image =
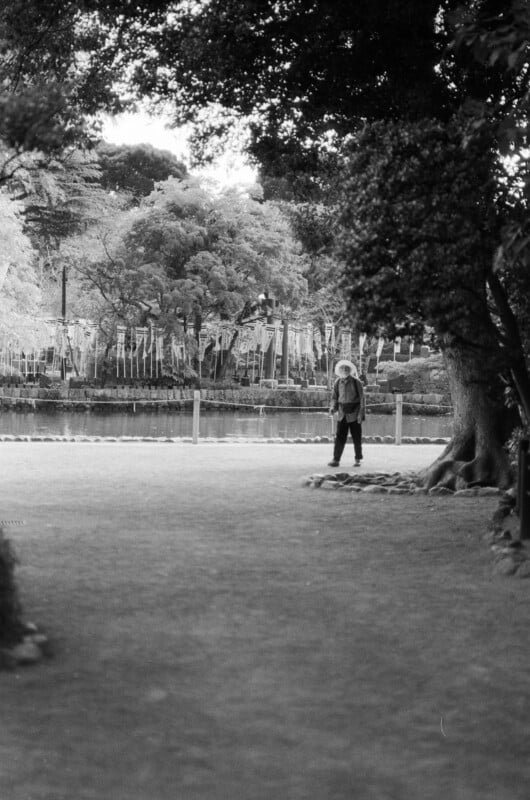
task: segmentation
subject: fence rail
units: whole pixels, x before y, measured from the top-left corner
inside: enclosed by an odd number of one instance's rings
[[[192,442],[196,445],[199,441],[201,406],[236,409],[250,409],[263,416],[269,411],[283,411],[326,412],[329,408],[328,404],[316,406],[295,406],[275,405],[264,403],[241,403],[204,397],[200,390],[194,390],[193,397],[183,398],[155,398],[135,399],[131,398],[101,399],[94,397],[82,399],[59,398],[5,397],[0,400],[9,400],[12,405],[27,405],[34,410],[42,404],[93,407],[110,406],[119,407],[127,406],[136,412],[138,408],[160,405],[167,406],[192,406]],[[403,394],[394,394],[392,402],[367,402],[366,409],[388,407],[395,414],[394,443],[399,446],[402,442],[403,410],[406,406],[418,409],[423,407],[431,412],[435,409],[447,413],[453,410],[452,405],[445,405],[404,401]]]

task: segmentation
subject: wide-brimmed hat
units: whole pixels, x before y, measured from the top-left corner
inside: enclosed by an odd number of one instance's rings
[[[357,369],[354,363],[346,359],[341,359],[343,360],[338,361],[335,367],[335,374],[340,377],[340,369],[343,367],[348,367],[352,376],[357,377],[358,374]]]

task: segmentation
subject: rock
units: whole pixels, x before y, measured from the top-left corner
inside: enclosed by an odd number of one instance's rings
[[[371,493],[375,494],[378,493],[380,494],[387,493],[387,488],[382,486],[378,484],[369,484],[371,485],[364,486],[361,491],[365,493]]]
[[[511,489],[504,491],[499,502],[500,505],[506,506],[511,508],[515,506],[517,499],[515,489],[511,487]]]
[[[518,569],[518,565],[513,559],[509,558],[502,558],[494,564],[494,571],[496,574],[508,576],[515,574]]]
[[[472,497],[477,495],[477,489],[475,488],[467,488],[463,489],[458,489],[458,490],[454,492],[454,496],[457,497]]]
[[[526,559],[520,563],[517,567],[516,573],[515,573],[517,577],[524,578],[530,578],[530,560]]]
[[[24,641],[31,642],[39,647],[41,653],[45,656],[51,656],[52,653],[50,641],[46,635],[42,633],[37,633],[35,634],[31,634],[24,637]]]
[[[506,545],[507,542],[511,541],[512,537],[509,531],[504,531],[496,529],[486,535],[486,540],[490,542],[491,545],[500,544]]]
[[[11,650],[11,652],[17,664],[22,665],[31,665],[39,662],[42,658],[42,652],[38,645],[30,641],[25,641],[14,646]]]
[[[491,549],[497,558],[513,557],[514,553],[509,547],[509,540],[505,539],[501,539],[491,545]]]
[[[446,487],[442,486],[435,486],[428,490],[428,495],[454,495],[454,492]]]
[[[29,621],[23,624],[23,630],[24,634],[36,634],[39,632],[37,626],[32,622]]]
[[[410,493],[409,489],[396,487],[389,487],[388,490],[388,494],[399,495],[409,494]]]
[[[493,496],[501,494],[501,490],[496,487],[478,487],[477,492],[478,496]]]

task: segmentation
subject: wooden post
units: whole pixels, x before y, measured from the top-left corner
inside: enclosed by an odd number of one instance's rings
[[[287,319],[283,319],[283,326],[282,351],[281,368],[280,381],[286,384],[288,383],[289,375],[289,324]]]
[[[518,489],[517,504],[520,526],[520,539],[530,539],[530,452],[529,454],[530,440],[524,439],[520,441],[519,450]]]
[[[401,445],[402,431],[402,422],[403,400],[403,394],[396,394],[396,408],[395,431],[395,445]]]
[[[67,281],[66,266],[67,265],[63,264],[62,273],[62,295],[61,306],[63,330],[63,341],[62,346],[64,347],[67,338],[66,315],[66,285]],[[63,352],[62,355],[60,368],[61,372],[61,379],[66,380],[66,353]]]
[[[192,435],[192,441],[194,445],[198,443],[199,430],[200,408],[200,400],[201,394],[199,390],[195,390],[193,394],[193,412]]]

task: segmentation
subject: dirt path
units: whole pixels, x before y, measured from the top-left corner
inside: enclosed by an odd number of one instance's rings
[[[331,453],[325,445],[23,444],[2,445],[2,519],[26,519],[27,525],[8,529],[20,559],[19,576],[27,615],[51,634],[57,655],[38,667],[0,674],[0,796],[9,800],[363,800],[526,800],[528,793],[530,661],[528,582],[491,576],[491,558],[482,538],[496,501],[492,498],[400,497],[311,490],[301,486],[301,477],[324,469]],[[439,446],[366,446],[364,471],[421,468],[435,458]]]

